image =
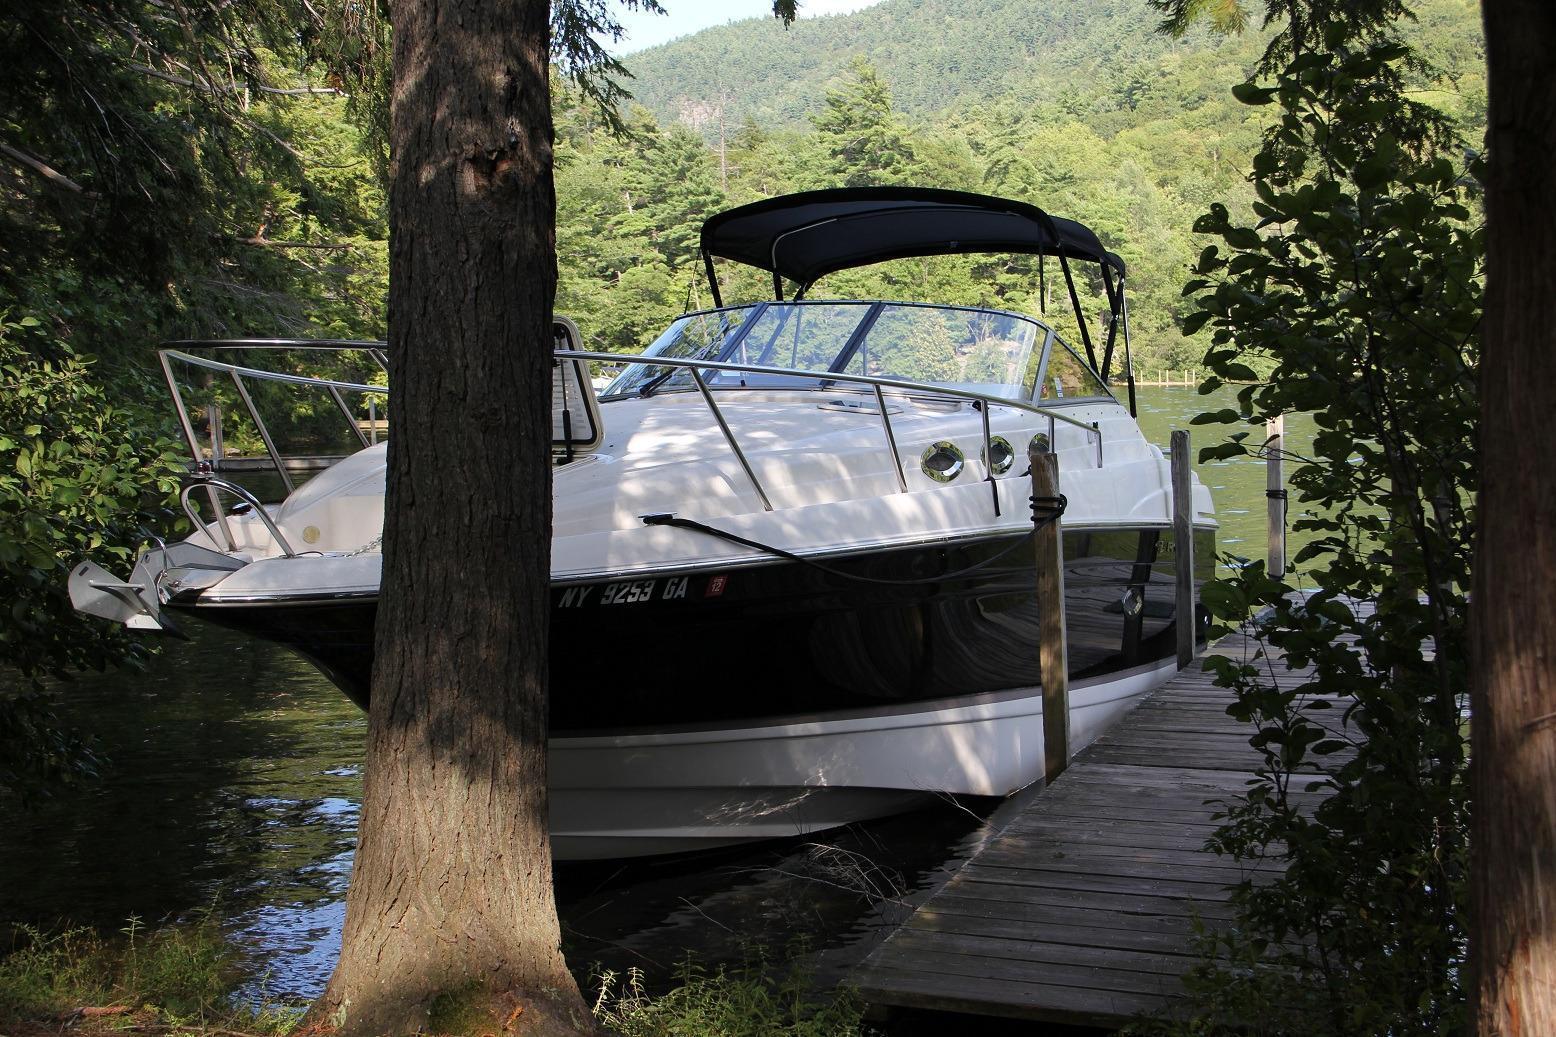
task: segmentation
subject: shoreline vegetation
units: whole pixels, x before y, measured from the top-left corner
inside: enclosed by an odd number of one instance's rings
[[[328,1031],[302,1025],[307,1003],[286,1001],[247,1003],[237,996],[242,950],[228,939],[215,912],[201,911],[184,920],[152,927],[133,917],[118,932],[106,933],[84,927],[62,926],[49,930],[14,924],[0,931],[0,1033],[8,1037],[40,1037],[68,1032],[83,1035],[139,1034],[199,1037],[323,1037]],[[863,1005],[848,989],[828,992],[813,990],[809,975],[794,962],[774,961],[756,955],[741,967],[707,969],[690,960],[679,967],[667,989],[651,990],[640,972],[590,971],[585,993],[601,1033],[627,1037],[674,1037],[693,1034],[711,1037],[863,1037]],[[456,1024],[439,1027],[433,1019],[428,1034],[468,1032]]]

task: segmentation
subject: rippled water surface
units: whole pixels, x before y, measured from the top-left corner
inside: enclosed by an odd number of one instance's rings
[[[100,782],[64,792],[34,812],[0,815],[0,920],[120,926],[132,915],[148,923],[215,906],[249,956],[247,989],[252,996],[311,997],[322,988],[338,946],[360,794],[365,717],[310,667],[284,651],[201,626],[190,643],[171,643],[145,673],[84,676],[65,687],[69,719],[94,735],[109,764]],[[922,811],[807,839],[691,858],[559,868],[558,895],[568,957],[586,978],[591,964],[664,976],[690,954],[705,962],[739,961],[763,945],[777,954],[805,946],[820,979],[843,972],[986,837],[993,802],[937,802]],[[1222,518],[1221,547],[1261,557],[1264,549],[1264,468],[1259,461],[1234,461],[1203,467]],[[1169,432],[1216,402],[1186,389],[1143,389],[1141,422],[1150,438],[1165,445]],[[1305,446],[1312,430],[1288,420],[1292,447]],[[1196,428],[1196,448],[1219,434]]]

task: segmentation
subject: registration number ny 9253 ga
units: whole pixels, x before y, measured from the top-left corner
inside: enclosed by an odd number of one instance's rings
[[[671,577],[669,578],[618,582],[605,585],[599,589],[599,597],[595,603],[600,606],[642,603],[657,600],[686,599],[689,585],[689,577]],[[594,587],[577,587],[565,589],[559,603],[560,607],[581,607],[587,605]]]

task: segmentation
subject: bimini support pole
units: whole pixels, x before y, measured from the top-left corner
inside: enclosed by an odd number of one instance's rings
[[[1118,283],[1119,301],[1119,312],[1123,327],[1124,355],[1128,394],[1129,410],[1132,417],[1137,417],[1136,389],[1130,342],[1130,336],[1125,279],[1121,276]]]
[[[715,310],[723,306],[718,282],[711,253],[704,249],[703,254],[706,272]]]
[[[1097,358],[1078,295],[1071,269],[1066,256],[1061,251],[1058,255],[1067,286],[1071,302],[1078,324],[1081,337],[1087,356],[1087,360],[1094,371],[1098,370]]]
[[[1105,263],[1100,265],[1101,273],[1109,307],[1107,336],[1105,341],[1101,368],[1098,372],[1105,383],[1110,381],[1111,368],[1118,330],[1119,310],[1118,298],[1110,268]]]

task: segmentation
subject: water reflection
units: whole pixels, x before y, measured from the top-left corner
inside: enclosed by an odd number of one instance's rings
[[[253,999],[310,998],[320,991],[337,953],[360,797],[365,718],[309,666],[280,650],[197,624],[190,643],[170,643],[144,674],[84,677],[71,683],[65,698],[66,717],[95,736],[110,763],[101,781],[66,793],[32,813],[0,815],[0,920],[120,927],[131,914],[151,923],[216,904],[249,955],[247,992]],[[921,812],[812,837],[686,859],[563,866],[556,877],[565,948],[580,973],[596,962],[619,971],[636,965],[660,982],[690,953],[705,962],[742,961],[755,951],[755,937],[777,954],[803,943],[820,981],[839,978],[987,837],[991,801],[964,803],[940,802]],[[1259,555],[1264,545],[1264,465],[1242,460],[1218,463],[1205,480],[1216,488],[1224,546],[1243,544]],[[1227,404],[1186,389],[1148,389],[1140,392],[1142,425],[1155,443],[1202,410]],[[1287,419],[1292,448],[1306,447],[1312,430]],[[1195,429],[1196,448],[1213,434]]]
[[[71,683],[68,718],[95,734],[110,762],[101,782],[62,795],[33,813],[0,817],[0,920],[119,928],[132,915],[153,923],[214,904],[248,957],[244,993],[251,1001],[310,999],[322,989],[338,952],[357,816],[366,719],[310,667],[281,651],[196,623],[192,642],[171,645],[143,675],[87,677]],[[557,881],[565,950],[585,981],[592,967],[644,969],[651,984],[666,981],[689,954],[707,963],[740,962],[762,948],[782,956],[799,944],[835,956],[903,916],[913,892],[927,890],[992,803],[973,803],[972,810],[948,802],[913,815],[819,836],[688,858],[559,867]]]

